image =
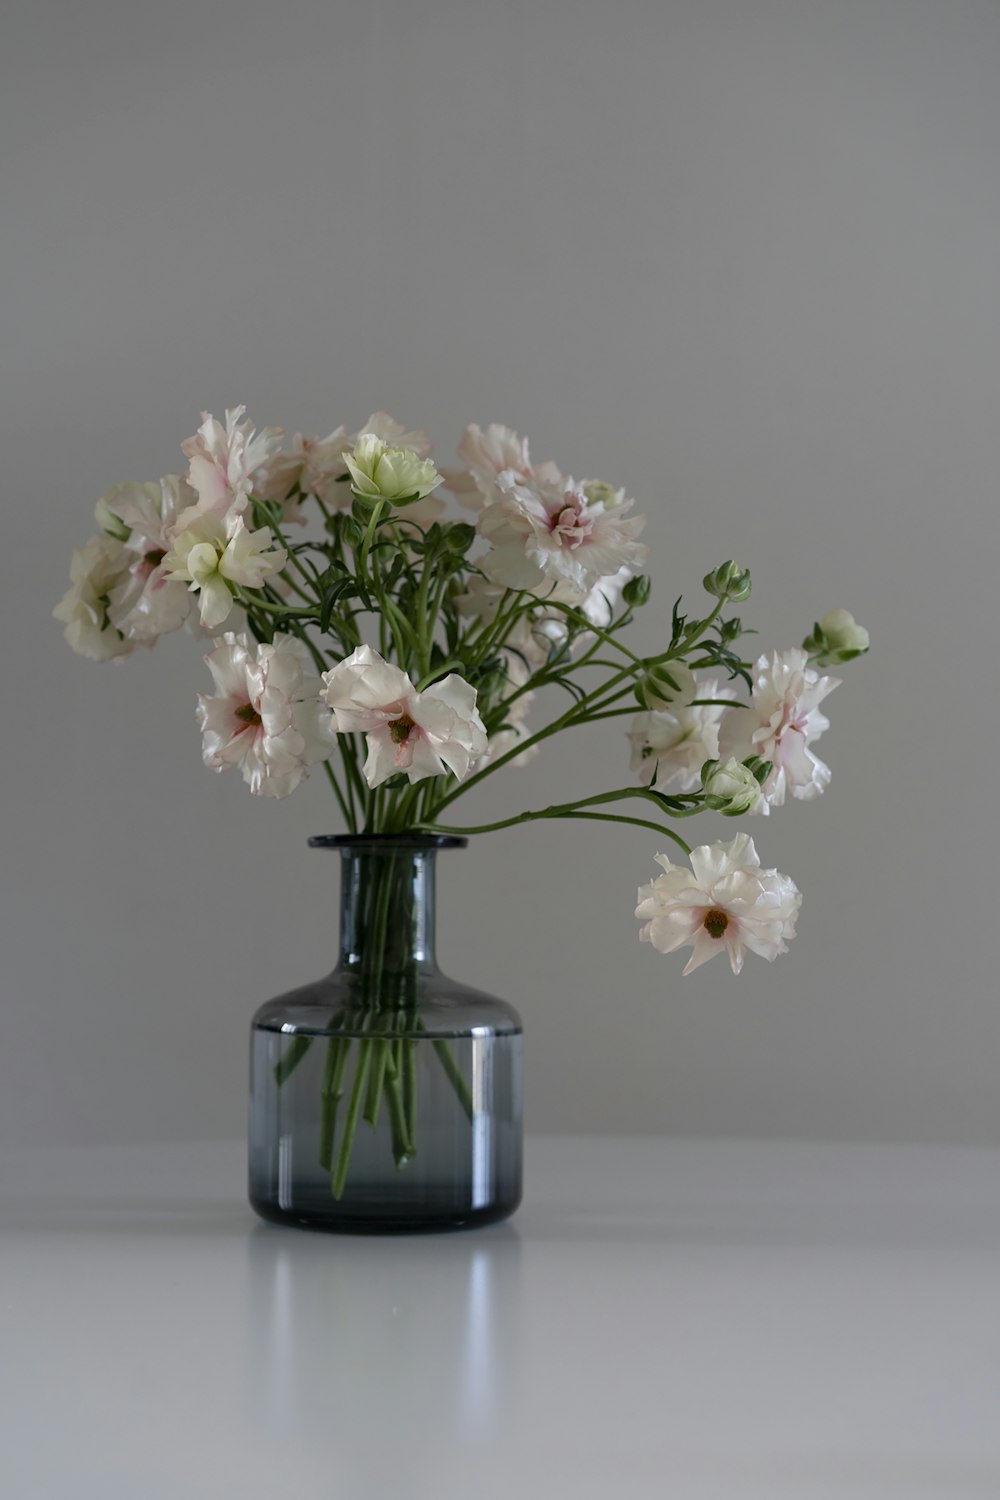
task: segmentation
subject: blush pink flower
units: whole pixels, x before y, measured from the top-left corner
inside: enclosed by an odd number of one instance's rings
[[[701,769],[705,761],[719,758],[719,726],[726,711],[725,704],[693,704],[681,701],[658,710],[640,713],[633,720],[629,730],[631,770],[639,775],[645,784],[664,791],[692,792],[701,788]],[[702,683],[692,683],[691,695],[704,700],[726,696],[719,681],[711,679]],[[683,681],[682,673],[677,672],[678,681]]]
[[[329,757],[335,743],[328,716],[319,699],[319,678],[312,670],[308,652],[298,639],[277,634],[272,644],[257,644],[241,634],[226,633],[205,658],[218,690],[214,696],[199,695],[197,717],[203,736],[203,757],[206,765],[219,773],[238,765],[253,794],[276,798],[288,796],[306,777],[308,767]]]
[[[649,884],[639,887],[636,917],[645,923],[639,937],[664,954],[689,945],[693,951],[683,973],[688,974],[720,952],[727,952],[733,973],[740,973],[747,950],[772,961],[787,949],[787,941],[793,937],[802,895],[792,880],[775,870],[762,870],[752,839],[742,832],[728,842],[701,846],[691,851],[691,868],[675,865],[664,855],[655,856],[664,873]]]
[[[558,485],[563,477],[554,463],[549,459],[536,468],[530,462],[528,440],[502,424],[492,423],[484,430],[477,424],[468,425],[456,452],[466,467],[460,470],[443,470],[445,485],[467,509],[477,509],[497,497],[497,481],[501,474],[508,473],[525,482],[537,479]]]
[[[632,502],[625,501],[608,512],[601,501],[594,503],[570,479],[559,483],[525,482],[508,471],[497,478],[498,497],[481,511],[476,527],[492,549],[482,561],[482,570],[494,583],[542,594],[556,587],[575,603],[587,597],[599,582],[622,570],[639,568],[648,550],[635,540],[644,525],[644,517],[624,517]]]
[[[254,474],[280,449],[283,437],[282,429],[269,427],[257,432],[243,420],[245,406],[226,410],[224,427],[209,412],[202,412],[203,422],[197,433],[180,444],[189,461],[188,482],[197,495],[198,509],[222,520],[245,509],[252,487]]]
[[[170,533],[179,515],[193,506],[197,497],[182,477],[176,474],[166,476],[157,484],[119,486],[109,504],[129,534],[124,544],[129,563],[128,573],[109,593],[108,618],[126,638],[151,646],[158,637],[180,627],[188,617],[193,599],[185,583],[168,577],[165,561],[171,546]]]
[[[724,757],[731,755],[741,762],[755,755],[772,761],[772,770],[762,787],[762,797],[752,811],[767,815],[771,808],[783,805],[788,794],[797,799],[808,800],[819,797],[831,780],[830,768],[808,748],[830,725],[817,706],[840,684],[841,678],[822,676],[809,666],[806,651],[797,648],[760,656],[755,664],[751,703],[745,708],[731,708],[723,720],[720,735],[720,754]]]
[[[337,732],[366,734],[368,754],[362,773],[371,789],[401,772],[413,783],[429,776],[452,772],[460,781],[468,773],[472,759],[485,753],[488,744],[485,728],[476,707],[476,690],[457,674],[451,674],[419,693],[407,674],[365,644],[323,677],[325,702],[332,709]]]

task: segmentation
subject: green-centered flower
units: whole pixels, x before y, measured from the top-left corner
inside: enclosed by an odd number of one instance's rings
[[[368,502],[387,501],[397,506],[416,501],[428,495],[443,482],[432,460],[420,458],[412,449],[393,447],[374,434],[363,434],[352,451],[344,454],[344,460],[350,472],[355,493]]]

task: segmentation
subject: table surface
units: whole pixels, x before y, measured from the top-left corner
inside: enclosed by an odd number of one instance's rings
[[[701,1500],[885,1500],[1000,1496],[1000,1151],[821,1144],[544,1138],[529,1141],[525,1205],[506,1225],[448,1235],[359,1239],[264,1225],[245,1207],[240,1143],[20,1150],[0,1156],[0,1491],[4,1500],[253,1500],[290,1495],[354,1500],[522,1497]]]

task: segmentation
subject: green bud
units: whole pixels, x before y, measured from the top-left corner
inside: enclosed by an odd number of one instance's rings
[[[726,816],[740,816],[750,811],[758,801],[761,795],[760,784],[753,770],[747,765],[737,762],[733,756],[724,763],[717,760],[706,761],[702,767],[701,775],[705,806]]]
[[[630,579],[625,585],[622,591],[623,602],[630,607],[640,607],[645,605],[650,597],[652,584],[649,576],[640,574]]]
[[[803,641],[803,648],[820,665],[843,663],[866,653],[869,648],[869,635],[867,630],[856,623],[852,614],[845,609],[836,609],[829,612],[814,625],[812,633]]]
[[[708,593],[722,600],[739,602],[748,598],[751,592],[751,579],[749,570],[740,568],[733,560],[729,560],[704,577],[704,587]]]
[[[443,527],[443,545],[446,551],[463,557],[476,539],[476,531],[474,526],[463,522],[456,522]]]
[[[690,669],[681,661],[672,662],[651,664],[637,679],[634,691],[637,701],[644,710],[663,710],[673,704],[689,703],[697,694],[697,687]]]

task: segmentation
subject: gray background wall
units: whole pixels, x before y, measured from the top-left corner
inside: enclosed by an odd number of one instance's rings
[[[441,953],[451,971],[515,999],[530,1027],[530,1122],[534,1129],[1000,1140],[1000,1017],[996,981],[998,306],[1000,5],[969,0],[670,0],[233,4],[37,1],[8,10],[2,59],[4,333],[4,1002],[0,1020],[0,1130],[4,1139],[93,1140],[239,1134],[243,1127],[244,1027],[258,1000],[326,969],[335,943],[333,859],[305,850],[305,835],[337,826],[321,779],[275,805],[202,768],[192,703],[207,681],[196,644],[180,636],[117,668],[72,658],[50,614],[97,497],[117,479],[154,477],[182,463],[177,446],[206,408],[246,402],[254,419],[316,433],[380,407],[433,433],[447,462],[466,421],[504,420],[531,434],[535,455],[625,484],[647,514],[656,595],[637,638],[652,647],[674,597],[729,554],[751,565],[757,590],[747,613],[763,647],[795,644],[817,613],[844,604],[871,628],[876,647],[829,702],[832,727],[820,748],[835,774],[827,796],[751,825],[766,860],[793,875],[806,893],[799,938],[774,966],[751,960],[738,982],[718,960],[691,977],[635,940],[634,887],[652,876],[656,839],[640,830],[538,825],[482,839],[442,869]],[[577,737],[462,804],[471,822],[627,779],[620,728]],[[706,820],[696,830],[706,840],[733,828]]]

